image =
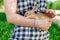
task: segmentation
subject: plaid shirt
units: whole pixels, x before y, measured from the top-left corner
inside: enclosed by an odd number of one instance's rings
[[[44,10],[46,7],[46,0],[18,0],[17,3],[18,1],[17,8],[17,13],[20,14],[25,15],[23,14],[27,11],[25,10],[30,10],[35,6],[39,7],[37,8],[39,9],[35,11],[38,13],[39,12],[44,12]]]
[[[49,39],[49,35],[48,31],[45,31],[39,30],[33,27],[24,27],[16,25],[15,26],[12,32],[10,40],[48,40]],[[17,0],[18,4],[17,5],[17,13],[24,16],[24,14],[26,11],[27,10],[31,10],[34,6],[38,6],[38,10],[36,10],[37,14],[39,12],[43,12],[46,7],[46,0]]]

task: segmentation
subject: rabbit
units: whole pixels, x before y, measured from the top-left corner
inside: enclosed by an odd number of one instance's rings
[[[41,13],[37,13],[36,15],[34,11],[38,9],[38,7],[36,6],[34,7],[33,8],[33,9],[26,12],[24,15],[26,18],[35,19],[41,19],[50,18],[54,18],[55,16],[55,14],[51,14],[43,13],[45,14]]]

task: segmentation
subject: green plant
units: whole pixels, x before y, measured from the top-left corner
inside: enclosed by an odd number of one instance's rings
[[[11,32],[14,26],[13,24],[9,24],[6,19],[6,16],[4,12],[0,12],[0,40],[9,40]]]
[[[0,0],[0,5],[1,7],[4,3],[3,2],[3,0]]]

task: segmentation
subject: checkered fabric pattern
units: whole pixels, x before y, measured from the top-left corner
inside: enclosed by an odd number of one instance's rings
[[[36,13],[43,12],[44,12],[44,10],[46,7],[46,0],[18,0],[17,3],[18,1],[17,8],[18,6],[17,13],[23,15],[25,15],[23,14],[27,11],[25,10],[30,10],[35,6],[39,7],[37,8],[39,9],[35,11]],[[23,3],[23,1],[24,1],[24,2]]]
[[[11,35],[10,40],[49,40],[49,33],[47,29],[47,31],[43,31],[35,28],[33,27],[26,27],[15,25],[14,29],[13,30]],[[31,10],[34,6],[38,6],[39,7],[37,11],[36,9],[36,13],[41,12],[43,12],[46,7],[46,0],[18,0],[17,8],[18,6],[17,11],[17,13],[24,16],[24,14],[26,11],[27,10]]]

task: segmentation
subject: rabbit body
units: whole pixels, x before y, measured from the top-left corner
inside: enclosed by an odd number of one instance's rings
[[[33,9],[26,12],[24,16],[31,19],[44,19],[49,17],[45,15],[46,14],[40,13],[35,14],[35,12],[33,12],[37,9],[35,8],[33,8]]]

